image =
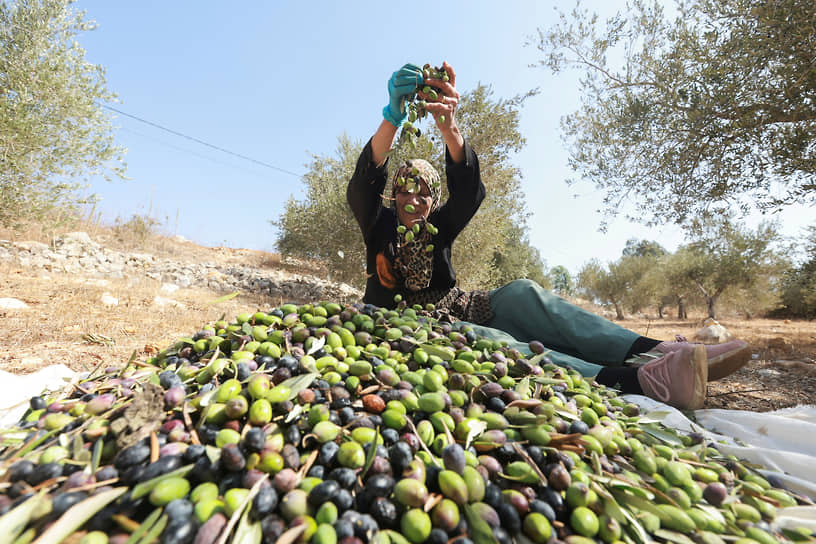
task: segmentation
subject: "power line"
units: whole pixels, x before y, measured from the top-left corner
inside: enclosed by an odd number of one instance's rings
[[[162,145],[212,162],[224,166],[231,168],[235,168],[250,173],[263,179],[268,179],[268,176],[261,173],[239,165],[222,161],[217,159],[212,156],[207,155],[190,150],[153,136],[125,127],[120,127],[122,131],[127,132],[158,143]]]
[[[274,170],[300,178],[300,174],[276,166],[223,148],[209,143],[199,139],[177,131],[168,128],[153,122],[125,112],[108,105],[102,104],[103,107],[112,111],[167,132],[222,152]]]

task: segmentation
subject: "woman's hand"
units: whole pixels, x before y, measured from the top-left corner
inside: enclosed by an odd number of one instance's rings
[[[423,76],[422,69],[414,64],[408,63],[398,70],[394,72],[388,82],[389,104],[384,107],[383,112],[384,119],[396,127],[399,127],[407,115],[406,102],[410,102],[413,98],[417,87],[423,84]]]
[[[448,80],[430,78],[425,80],[424,85],[434,88],[437,95],[435,99],[430,94],[420,91],[416,95],[426,101],[425,109],[432,115],[441,133],[452,159],[456,162],[461,162],[464,158],[464,140],[459,131],[455,119],[455,114],[460,96],[455,87],[456,75],[450,64],[443,62],[442,68],[448,76]]]

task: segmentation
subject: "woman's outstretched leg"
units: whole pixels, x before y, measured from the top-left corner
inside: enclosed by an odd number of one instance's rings
[[[544,289],[532,280],[523,279],[513,281],[491,292],[490,299],[493,316],[487,326],[505,331],[517,340],[524,342],[539,340],[547,347],[562,353],[593,363],[605,366],[619,366],[633,353],[648,351],[660,343],[656,340],[645,339],[636,333],[572,304]],[[639,341],[643,346],[634,346]],[[633,352],[633,346],[640,350]]]

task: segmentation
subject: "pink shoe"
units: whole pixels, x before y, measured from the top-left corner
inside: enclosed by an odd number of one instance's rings
[[[704,345],[708,364],[708,381],[714,381],[721,379],[742,368],[751,358],[752,353],[748,344],[741,340],[734,340],[726,343],[710,345]],[[662,342],[653,349],[665,354],[678,350],[687,345],[692,345],[683,337],[678,334],[676,342]]]
[[[693,344],[685,343],[677,349],[670,351],[660,358],[640,366],[637,373],[639,383],[646,396],[677,408],[687,410],[695,410],[701,408],[705,401],[708,370],[705,347],[700,344]]]

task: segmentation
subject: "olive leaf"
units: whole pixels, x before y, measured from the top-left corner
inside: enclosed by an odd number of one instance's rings
[[[372,445],[367,453],[364,465],[360,474],[360,479],[364,481],[365,476],[372,465],[373,464],[377,449],[375,445]],[[381,427],[377,426],[375,436],[379,436],[380,428]]]
[[[159,507],[152,511],[136,529],[131,534],[125,544],[134,544],[140,541],[145,534],[151,529],[161,516],[163,508]]]
[[[470,445],[472,440],[482,434],[487,428],[487,422],[479,420],[470,424],[468,432],[465,443],[465,449],[468,449]]]
[[[543,352],[532,357],[528,362],[532,365],[538,365],[548,354],[552,352],[552,350],[547,350]]]
[[[390,540],[391,544],[410,544],[410,542],[400,533],[396,531],[392,530],[386,530],[384,532]]]
[[[681,533],[674,531],[660,528],[654,532],[654,536],[658,537],[668,542],[673,542],[677,544],[694,544],[694,541],[685,535]]]
[[[292,421],[298,417],[303,411],[303,405],[299,404],[296,404],[286,417],[283,423],[288,423]]]
[[[310,372],[310,373],[298,375],[285,380],[275,387],[288,387],[290,391],[288,399],[291,400],[298,396],[299,392],[310,387],[316,378],[320,377],[320,373],[316,372]]]
[[[435,355],[448,362],[453,361],[455,357],[455,352],[452,347],[446,346],[441,346],[433,344],[427,344],[427,343],[420,346],[430,355]]]
[[[326,342],[326,336],[321,336],[315,340],[307,352],[307,355],[311,355],[319,350],[323,348]]]
[[[667,444],[674,446],[682,447],[683,443],[676,435],[658,427],[657,424],[647,424],[641,425],[641,429],[648,434],[662,441]]]
[[[91,460],[91,475],[95,474],[98,469],[101,458],[103,447],[103,439],[99,438],[94,444],[93,449]]]
[[[30,544],[33,540],[36,533],[36,528],[32,527],[22,533],[12,544]]]
[[[254,484],[235,511],[227,523],[222,532],[220,537],[215,544],[225,544],[229,536],[239,519],[247,524],[242,523],[243,527],[238,527],[241,531],[241,540],[238,539],[238,531],[237,529],[231,544],[259,544],[261,540],[260,523],[257,524],[258,532],[248,526],[248,516],[252,502],[263,484],[267,481],[269,475],[266,475]],[[256,534],[258,536],[257,540],[252,540]],[[280,538],[277,542],[281,542]]]
[[[240,290],[235,292],[231,293],[218,298],[212,301],[204,303],[209,305],[213,305],[230,300],[240,294]]]
[[[128,487],[118,487],[94,495],[76,504],[70,508],[36,540],[33,544],[51,544],[57,542],[61,542],[79,528],[94,515],[108,504],[127,492]]]
[[[464,507],[467,520],[471,531],[471,535],[475,544],[497,544],[497,541],[490,527],[484,519],[473,509],[471,505],[467,504]]]
[[[654,541],[649,534],[641,524],[639,520],[628,510],[622,508],[621,511],[622,515],[626,518],[626,524],[624,528],[629,536],[639,544],[652,544]]]
[[[301,535],[306,531],[307,525],[303,524],[303,525],[296,526],[289,529],[283,533],[281,535],[275,542],[275,544],[293,544],[298,541]]]
[[[516,393],[517,393],[523,398],[527,398],[530,394],[530,381],[528,377],[525,377],[519,381],[515,388]]]
[[[43,499],[46,490],[41,490],[37,495],[23,502],[5,514],[0,519],[0,535],[8,535],[9,539],[13,539],[22,532],[28,523],[32,515],[37,509]]]
[[[166,514],[160,516],[160,518],[147,530],[142,538],[138,540],[138,544],[153,544],[165,528],[168,522],[168,517]]]

